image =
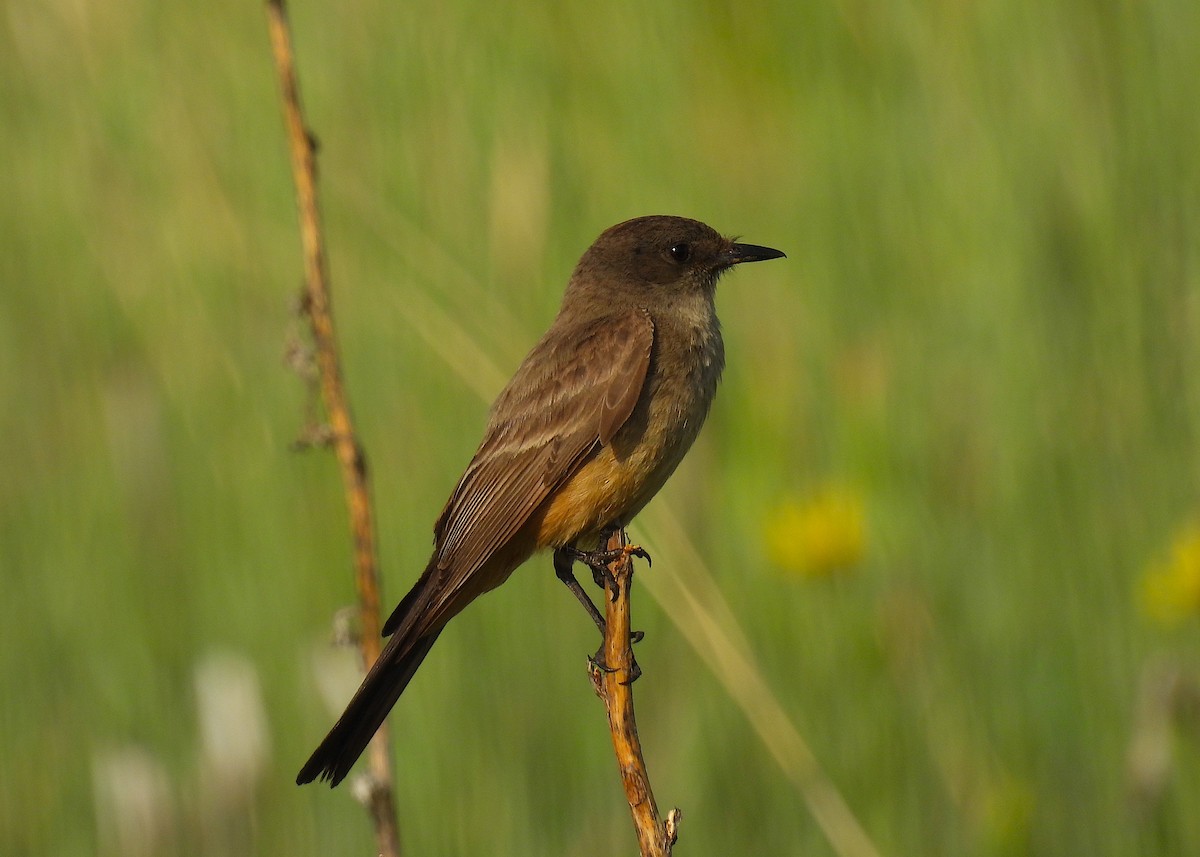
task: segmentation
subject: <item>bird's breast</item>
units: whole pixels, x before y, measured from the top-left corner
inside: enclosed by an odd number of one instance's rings
[[[701,325],[678,325],[656,319],[655,342],[643,392],[629,417],[609,444],[601,447],[545,501],[539,513],[537,545],[557,547],[592,537],[609,525],[625,526],[661,488],[694,442],[711,407],[724,363],[723,344],[715,317]]]

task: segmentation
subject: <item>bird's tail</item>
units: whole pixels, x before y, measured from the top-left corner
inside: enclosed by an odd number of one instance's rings
[[[346,775],[367,746],[426,656],[440,633],[439,629],[423,637],[407,640],[408,634],[398,633],[391,637],[341,716],[298,774],[296,784],[305,784],[319,778],[327,780],[335,787]]]

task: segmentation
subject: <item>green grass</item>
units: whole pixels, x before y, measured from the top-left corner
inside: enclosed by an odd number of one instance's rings
[[[421,1],[293,8],[303,96],[321,145],[321,179],[337,309],[352,402],[373,466],[388,599],[398,599],[427,558],[431,523],[478,439],[487,401],[551,317],[575,258],[605,226],[642,213],[680,213],[788,252],[789,260],[739,271],[721,284],[729,367],[710,425],[664,496],[713,573],[775,694],[883,855],[1182,855],[1200,852],[1200,752],[1193,710],[1168,714],[1170,766],[1151,801],[1133,804],[1126,758],[1139,727],[1139,688],[1158,668],[1198,681],[1198,616],[1172,629],[1146,619],[1136,598],[1142,573],[1200,511],[1200,12],[1197,3],[742,4],[475,5]],[[304,388],[282,363],[301,272],[290,179],[262,9],[253,2],[76,4],[9,0],[0,23],[0,428],[5,476],[0,482],[0,852],[7,854],[370,854],[371,831],[347,792],[292,786],[295,771],[332,720],[313,673],[333,610],[353,599],[344,513],[333,459],[288,449],[303,420]],[[541,558],[454,623],[392,717],[403,830],[412,854],[611,854],[634,848],[600,710],[582,669],[594,633]],[[639,717],[660,802],[685,809],[680,855],[835,853],[738,707],[643,588]],[[855,487],[867,507],[866,557],[853,574],[814,581],[769,564],[761,522],[781,503],[831,482]],[[225,652],[257,672],[269,745],[261,762],[217,787],[197,702],[196,669]],[[117,834],[112,791],[131,802],[144,787],[150,821],[131,823],[145,849]],[[664,548],[646,578],[665,566],[687,577],[679,553]]]

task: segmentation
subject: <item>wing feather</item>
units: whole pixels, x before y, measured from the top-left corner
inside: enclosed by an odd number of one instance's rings
[[[648,312],[638,309],[619,316],[605,318],[568,336],[553,327],[531,352],[494,405],[484,439],[435,525],[436,554],[427,586],[428,602],[421,609],[421,625],[432,629],[473,573],[511,540],[553,490],[617,433],[634,409],[644,387],[654,339],[654,324]]]

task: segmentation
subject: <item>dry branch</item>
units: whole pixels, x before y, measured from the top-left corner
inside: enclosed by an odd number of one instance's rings
[[[664,820],[660,817],[643,757],[636,723],[632,683],[641,674],[633,656],[630,626],[630,598],[633,570],[630,552],[622,550],[626,545],[626,534],[620,530],[609,539],[608,549],[622,552],[609,564],[605,593],[605,614],[606,628],[601,650],[589,665],[589,674],[597,694],[605,704],[614,750],[638,839],[642,857],[668,857],[677,838],[680,810],[672,809]]]
[[[315,144],[302,115],[287,13],[283,0],[267,0],[269,30],[280,87],[295,184],[305,272],[305,296],[303,305],[311,326],[322,397],[329,426],[325,436],[335,452],[341,470],[353,538],[356,585],[359,594],[361,622],[360,646],[364,668],[369,668],[379,656],[381,633],[379,576],[372,507],[365,453],[354,432],[337,348],[317,197]],[[400,850],[386,728],[380,727],[369,749],[369,778],[364,789],[358,790],[372,817],[380,855],[399,857]]]

